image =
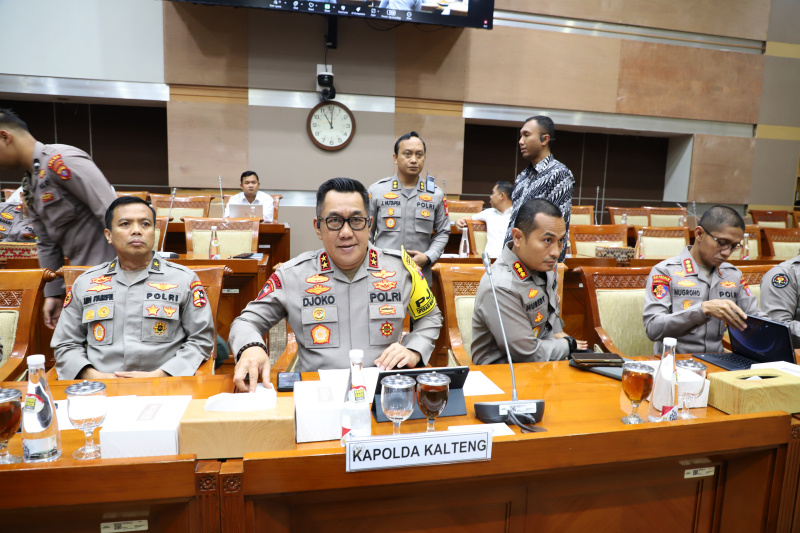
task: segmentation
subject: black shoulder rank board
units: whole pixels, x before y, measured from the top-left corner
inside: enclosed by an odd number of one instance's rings
[[[152,262],[152,269],[158,271],[160,271],[160,261],[158,258],[154,258]]]
[[[324,252],[320,254],[319,263],[321,272],[322,271],[327,271],[331,270],[330,262],[328,256],[326,252]]]
[[[369,267],[377,269],[378,267],[378,255],[377,251],[373,248],[369,248]]]
[[[117,262],[115,258],[109,265],[108,270],[108,272],[111,272],[115,270]]]
[[[435,178],[432,176],[428,175],[426,181],[426,191],[430,193],[434,193],[435,191]]]

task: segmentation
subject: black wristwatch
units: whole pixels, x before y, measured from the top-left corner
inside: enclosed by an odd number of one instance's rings
[[[432,263],[431,258],[426,256],[427,258],[425,266],[430,266]]]
[[[564,338],[568,341],[569,345],[569,353],[573,353],[577,351],[577,342],[573,337],[569,336],[565,336]]]

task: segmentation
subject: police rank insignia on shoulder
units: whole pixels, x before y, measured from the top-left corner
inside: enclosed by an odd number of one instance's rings
[[[48,163],[48,168],[56,173],[63,180],[68,180],[71,176],[71,172],[64,163],[61,155],[57,154],[50,159]]]
[[[425,182],[421,181],[419,183],[419,189],[420,191],[424,191],[425,189]]]
[[[398,180],[393,180],[392,183],[392,189],[395,190],[399,190],[399,185]]]
[[[372,248],[370,248],[369,253],[369,267],[372,268],[378,268],[378,254],[376,250]]]
[[[694,274],[695,272],[694,266],[692,260],[688,258],[685,258],[683,262],[685,275],[686,274]]]
[[[331,270],[330,262],[328,256],[326,252],[324,252],[320,254],[319,262],[321,271],[326,271]]]
[[[669,285],[671,281],[671,277],[664,275],[654,275],[652,279],[652,285],[651,289],[654,296],[659,300],[664,298],[668,294],[669,290]]]
[[[772,285],[777,288],[783,288],[787,286],[789,282],[787,276],[782,273],[774,275],[771,281]]]
[[[152,268],[157,271],[161,270],[160,269],[160,260],[156,258],[154,258],[152,262]]]
[[[523,264],[519,261],[515,261],[512,266],[515,273],[516,273],[520,280],[526,279],[529,275]]]

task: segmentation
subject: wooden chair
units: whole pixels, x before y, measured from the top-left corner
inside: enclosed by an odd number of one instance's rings
[[[211,202],[214,197],[213,195],[205,196],[175,196],[171,216],[175,219],[182,219],[187,216],[192,217],[208,217]],[[156,211],[156,216],[167,216],[170,210],[171,195],[157,194],[150,194],[151,204]]]
[[[773,210],[748,210],[753,220],[753,223],[759,226],[767,228],[788,228],[789,211]]]
[[[765,227],[761,226],[767,241],[767,249],[765,255],[773,256],[776,259],[790,259],[800,254],[800,229],[796,228],[781,228]]]
[[[647,278],[651,269],[644,267],[580,267],[587,306],[590,314],[591,322],[584,332],[590,347],[595,343],[604,351],[629,357],[653,355],[653,342],[647,338],[642,320]]]
[[[161,248],[166,238],[166,233],[168,218],[165,216],[156,217],[155,232],[155,237],[153,249],[155,251],[161,250]]]
[[[130,196],[139,198],[147,202],[151,194],[147,191],[116,191],[117,197],[121,197]]]
[[[627,225],[570,225],[569,239],[573,256],[595,257],[595,248],[599,246],[618,247],[623,247],[627,246]]]
[[[217,323],[219,304],[224,276],[232,275],[233,271],[229,267],[211,266],[190,266],[189,268],[197,275],[204,288],[212,314],[215,332],[218,331]],[[58,270],[56,274],[64,278],[66,288],[70,289],[78,277],[90,267],[86,266],[64,266]],[[199,365],[195,375],[205,375],[214,374],[216,351],[216,335],[215,337],[211,357]],[[48,371],[48,379],[58,379],[54,368]]]
[[[681,207],[670,208],[662,207],[653,207],[645,206],[642,208],[648,211],[648,226],[655,227],[675,227],[686,226],[686,209]],[[683,217],[683,224],[681,224],[681,217]]]
[[[690,244],[690,230],[686,227],[642,227],[642,242],[644,249],[644,259],[663,259],[673,257],[678,255],[682,252],[684,248]]]
[[[271,194],[273,201],[273,216],[272,221],[277,223],[278,218],[278,214],[280,203],[283,197],[282,195],[278,194]],[[223,201],[226,206],[233,195],[229,195],[225,194],[227,195],[223,195]]]
[[[436,263],[432,269],[442,292],[442,300],[438,302],[444,319],[444,329],[446,333],[445,344],[449,354],[453,357],[458,365],[472,365],[471,353],[472,333],[472,319],[474,307],[474,301],[480,280],[485,272],[483,265],[451,263]]]
[[[37,243],[33,242],[28,243],[6,242],[0,242],[0,260],[5,261],[9,259],[36,259],[38,264],[38,254]]]
[[[11,188],[13,189],[0,189],[2,191],[3,197],[3,201],[7,202],[17,189]]]
[[[749,247],[750,260],[754,260],[762,255],[762,249],[761,230],[758,225],[746,225],[744,233],[748,235],[747,239]],[[740,249],[729,256],[729,260],[739,260],[742,256],[742,249]]]
[[[286,324],[287,336],[286,345],[282,353],[271,367],[270,376],[273,382],[276,382],[278,373],[283,372],[294,372],[297,362],[297,357],[298,347],[295,334],[289,325],[287,319]],[[236,355],[232,353],[232,358]]]
[[[771,264],[758,264],[754,265],[739,266],[737,267],[742,273],[744,278],[749,286],[751,292],[758,300],[760,308],[760,284],[763,277],[769,270],[775,266]]]
[[[792,211],[791,213],[793,222],[793,226],[796,228],[800,228],[800,211]]]
[[[45,269],[19,270],[4,270],[0,271],[0,335],[2,339],[3,349],[0,355],[0,382],[19,380],[27,369],[25,358],[32,353],[37,335],[36,324],[42,309],[44,284],[56,278],[52,271]]]
[[[449,213],[449,217],[452,222],[454,222],[462,218],[471,216],[472,214],[481,212],[483,209],[484,201],[472,201],[448,200],[447,205]]]
[[[650,225],[649,220],[649,214],[648,210],[644,208],[624,207],[607,207],[610,217],[611,224],[621,224],[621,218],[623,214],[627,214],[627,224],[637,226],[646,226]]]
[[[486,222],[467,219],[468,233],[469,242],[471,253],[480,256],[485,250],[487,242],[487,227]]]
[[[571,206],[570,225],[592,225],[595,223],[594,216],[594,207],[590,205],[588,206]]]
[[[185,234],[187,253],[208,253],[211,235],[211,227],[216,225],[218,238],[220,242],[220,254],[224,258],[243,253],[254,253],[258,251],[259,219],[237,218],[232,219],[216,218],[203,218],[185,217]]]

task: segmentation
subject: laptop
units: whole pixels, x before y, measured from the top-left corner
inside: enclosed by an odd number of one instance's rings
[[[263,218],[263,204],[229,204],[229,218]],[[254,207],[254,213],[250,210]]]
[[[704,353],[692,354],[697,358],[728,370],[748,370],[752,364],[782,361],[794,364],[795,360],[789,327],[785,324],[767,319],[748,315],[746,320],[747,328],[743,331],[733,328],[728,329],[733,353]]]

